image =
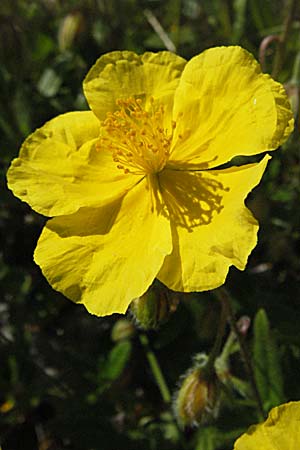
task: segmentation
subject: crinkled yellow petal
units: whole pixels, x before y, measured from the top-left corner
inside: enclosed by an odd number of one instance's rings
[[[183,69],[186,63],[184,59],[170,52],[164,51],[156,53],[147,52],[142,55],[138,55],[130,51],[115,51],[101,56],[90,70],[87,75],[83,83],[84,92],[91,108],[94,112],[101,120],[105,118],[108,111],[114,111],[116,108],[116,100],[120,98],[124,99],[131,97],[140,98],[145,101],[145,106],[147,110],[147,103],[152,96],[155,101],[165,105],[165,119],[170,120],[172,110],[174,93],[177,86]]]
[[[245,267],[249,255],[257,242],[258,223],[244,204],[244,200],[248,194],[259,182],[266,167],[269,156],[266,156],[260,163],[220,170],[194,172],[170,170],[163,171],[160,176],[161,192],[170,214],[173,242],[173,251],[165,260],[158,278],[171,289],[178,291],[202,291],[216,288],[224,283],[230,266],[234,265],[242,271]]]
[[[212,48],[193,58],[186,64],[175,95],[173,117],[177,122],[169,165],[176,163],[188,168],[196,165],[200,168],[215,167],[229,161],[236,155],[251,155],[266,151],[275,149],[286,140],[293,128],[293,117],[289,102],[282,85],[271,79],[269,75],[262,74],[260,67],[250,53],[239,46]]]
[[[99,121],[91,111],[84,112],[73,112],[61,115],[50,121],[27,138],[23,144],[18,158],[13,161],[7,175],[9,187],[15,195],[27,203],[38,212],[47,216],[63,215],[72,213],[85,206],[96,206],[107,203],[122,195],[140,179],[136,176],[126,175],[117,168],[110,151],[98,151],[94,148],[99,134]]]
[[[154,205],[155,199],[151,195],[145,178],[127,194],[123,200],[117,200],[113,203],[100,208],[83,208],[73,215],[55,218],[48,222],[41,235],[35,253],[35,260],[41,268],[43,273],[53,288],[61,292],[75,302],[83,303],[89,312],[100,316],[116,313],[124,313],[132,300],[142,295],[150,285],[156,276],[166,255],[171,252],[172,247],[170,226],[167,217],[162,215]]]
[[[234,450],[299,450],[300,440],[300,401],[283,404],[271,410],[267,419],[264,423],[252,427],[235,442]]]

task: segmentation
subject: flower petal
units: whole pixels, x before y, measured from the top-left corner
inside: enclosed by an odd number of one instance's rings
[[[89,312],[100,316],[115,313],[124,313],[132,300],[142,295],[150,285],[156,276],[166,255],[170,253],[172,249],[170,226],[166,217],[152,209],[154,199],[151,198],[145,178],[127,194],[123,200],[117,200],[113,203],[98,209],[84,208],[73,215],[56,218],[49,221],[43,231],[38,243],[35,253],[35,260],[54,289],[58,290],[75,302],[83,303]]]
[[[116,99],[133,97],[142,98],[147,103],[151,97],[164,104],[167,110],[166,115],[171,115],[174,93],[186,61],[182,58],[170,52],[164,51],[156,53],[147,52],[142,55],[138,55],[133,52],[127,51],[114,51],[100,57],[88,73],[83,83],[84,92],[91,108],[94,112],[101,120],[105,119],[107,112],[116,110]]]
[[[193,58],[186,65],[176,92],[174,102],[174,118],[177,122],[169,165],[176,164],[182,164],[186,169],[189,165],[197,165],[201,168],[215,167],[229,161],[236,155],[251,155],[275,149],[286,140],[293,128],[293,117],[289,102],[282,85],[271,79],[269,75],[262,74],[260,67],[252,55],[242,48],[233,46],[212,48]]]
[[[300,401],[297,402],[290,402],[279,406],[271,410],[267,419],[264,423],[250,427],[247,433],[243,434],[235,443],[234,450],[299,450],[300,434]]]
[[[13,161],[7,175],[8,181],[8,186],[16,196],[25,201],[38,212],[48,216],[63,215],[72,213],[84,206],[99,206],[121,196],[141,178],[125,174],[117,168],[109,151],[96,152],[95,143],[99,135],[99,121],[91,111],[73,112],[61,115],[50,121],[27,138],[22,147],[18,158]]]
[[[230,266],[234,265],[242,271],[245,267],[249,254],[256,245],[258,226],[257,222],[244,204],[244,200],[248,194],[259,182],[266,167],[269,158],[268,154],[260,163],[220,170],[210,171],[190,172],[170,170],[165,170],[160,177],[162,195],[169,211],[173,237],[173,251],[166,259],[157,278],[173,290],[189,292],[213,289],[223,284]]]

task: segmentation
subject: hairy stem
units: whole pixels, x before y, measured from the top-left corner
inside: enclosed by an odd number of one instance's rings
[[[162,397],[165,403],[169,404],[171,401],[171,395],[156,356],[150,347],[148,337],[144,334],[140,334],[139,337],[141,343],[145,350],[146,357],[149,363],[151,370],[156,382]]]
[[[139,337],[140,341],[145,351],[146,357],[162,397],[165,403],[171,408],[171,403],[172,397],[163,374],[156,356],[150,346],[149,340],[146,334],[140,332]],[[183,450],[186,450],[186,445],[183,434],[170,408],[168,414],[170,422],[173,422],[175,430],[177,434],[177,438],[180,443]]]

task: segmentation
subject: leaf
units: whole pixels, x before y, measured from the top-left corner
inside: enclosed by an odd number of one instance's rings
[[[41,61],[46,60],[50,53],[54,51],[55,47],[55,43],[53,39],[47,34],[43,33],[39,33],[36,38],[35,46],[34,47],[32,53],[32,59],[35,61]]]
[[[242,429],[234,429],[229,431],[221,430],[215,426],[203,426],[199,428],[199,429],[196,435],[196,445],[195,450],[223,450],[225,446],[232,445],[234,440],[240,435],[241,435],[244,430]]]
[[[245,31],[246,13],[247,0],[235,0],[233,3],[234,10],[235,14],[235,18],[233,26],[233,34],[232,41],[230,41],[234,44],[239,43],[239,42]]]
[[[41,95],[48,98],[52,97],[56,95],[61,85],[62,81],[62,80],[53,69],[49,68],[46,68],[41,77],[38,83],[37,88]]]
[[[266,412],[272,407],[284,402],[285,398],[283,390],[283,379],[280,361],[280,355],[274,338],[271,331],[269,321],[265,311],[261,308],[256,315],[254,322],[254,346],[253,350],[254,358],[254,373],[259,393],[262,399],[264,408]]]
[[[129,359],[131,352],[131,341],[123,341],[116,344],[110,352],[105,362],[101,365],[100,370],[99,377],[100,387],[100,391],[107,389],[122,373]]]
[[[17,88],[12,100],[12,103],[16,122],[20,131],[23,136],[27,136],[31,130],[31,106],[29,98],[26,94],[25,90],[21,86]]]

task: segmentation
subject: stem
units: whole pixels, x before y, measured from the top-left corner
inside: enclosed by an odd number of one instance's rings
[[[265,413],[263,408],[263,404],[259,393],[255,379],[253,367],[252,363],[247,347],[243,338],[238,328],[235,317],[232,307],[231,302],[231,297],[228,291],[223,287],[215,290],[215,294],[222,304],[226,312],[227,319],[230,325],[232,330],[235,334],[237,338],[239,343],[241,356],[242,356],[249,379],[260,415],[265,419],[266,418]]]
[[[174,19],[173,25],[175,30],[173,41],[175,46],[175,50],[179,48],[178,47],[180,43],[180,30],[181,10],[181,0],[177,0],[174,5],[173,15]]]
[[[141,343],[145,350],[146,356],[148,361],[154,377],[163,399],[165,403],[170,404],[171,402],[171,394],[164,377],[157,359],[156,356],[150,347],[148,337],[144,334],[140,334],[139,337]]]
[[[267,71],[266,70],[266,52],[271,43],[276,42],[277,44],[280,40],[280,37],[277,35],[268,35],[262,40],[259,49],[259,61],[263,72]]]
[[[146,356],[150,366],[153,375],[155,379],[160,392],[162,397],[164,401],[167,405],[171,406],[171,401],[172,399],[170,391],[168,387],[156,356],[150,347],[149,340],[146,334],[140,332],[139,338],[142,345],[145,350]],[[168,413],[170,420],[174,423],[174,428],[177,432],[177,437],[180,442],[182,449],[186,450],[186,446],[183,434],[170,408]]]
[[[145,8],[144,13],[144,14],[149,23],[157,34],[165,46],[167,50],[171,52],[176,53],[176,47],[175,45],[156,17],[150,10],[146,9]]]
[[[227,311],[223,302],[221,302],[221,310],[218,329],[214,345],[210,353],[208,361],[204,371],[206,371],[208,375],[215,370],[215,362],[219,355],[221,351],[223,339],[225,333],[227,320],[227,315],[226,313]]]
[[[285,9],[286,13],[283,25],[283,30],[281,34],[280,38],[278,42],[274,60],[272,73],[272,77],[276,79],[280,72],[283,62],[285,54],[286,44],[289,36],[294,14],[295,8],[296,8],[297,0],[287,0],[286,8]]]
[[[226,341],[222,350],[222,352],[218,359],[223,361],[227,361],[232,353],[232,348],[236,342],[237,338],[234,332],[231,330],[229,335]]]

